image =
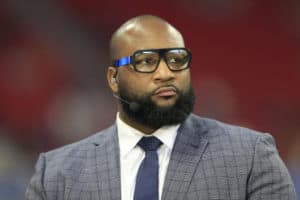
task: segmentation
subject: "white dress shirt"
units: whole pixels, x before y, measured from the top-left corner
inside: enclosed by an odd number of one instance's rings
[[[118,137],[119,141],[120,151],[121,178],[121,190],[122,200],[134,200],[134,194],[136,178],[139,167],[145,156],[145,152],[137,145],[138,141],[144,136],[149,136],[130,126],[121,120],[118,112],[116,121],[117,123]],[[159,199],[161,199],[162,192],[165,176],[167,171],[167,167],[169,162],[171,153],[175,140],[179,126],[180,125],[175,125],[171,126],[165,126],[155,131],[152,135],[157,137],[163,144],[159,148],[157,152],[159,160]]]

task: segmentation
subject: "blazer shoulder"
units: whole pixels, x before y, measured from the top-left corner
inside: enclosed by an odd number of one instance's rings
[[[200,116],[191,116],[193,124],[199,124],[195,126],[202,126],[205,131],[204,137],[208,142],[207,153],[211,153],[213,155],[218,157],[220,155],[238,158],[247,158],[248,167],[250,168],[256,157],[266,152],[273,152],[278,155],[278,152],[274,138],[269,134],[243,127],[222,122],[217,120],[199,117]]]
[[[93,150],[95,145],[96,146],[101,145],[111,141],[111,140],[114,136],[116,126],[114,125],[106,129],[100,131],[86,138],[73,143],[69,144],[63,146],[44,153],[43,154],[43,155],[48,166],[52,164],[55,166],[60,163],[66,165],[64,164],[68,163],[72,164],[72,160],[75,160],[76,162],[80,160],[84,160],[88,155],[87,155],[89,151]]]
[[[115,141],[115,126],[112,126],[80,141],[60,147],[45,153],[41,153],[35,167],[35,173],[31,179],[25,196],[29,199],[38,199],[37,196],[46,196],[50,199],[58,199],[57,195],[62,196],[67,195],[80,175],[88,176],[86,172],[81,170],[87,168],[94,172],[96,169],[96,155],[95,146],[106,145],[107,143]]]
[[[222,177],[222,184],[225,176],[230,174],[230,179],[229,184],[226,190],[231,189],[236,192],[239,187],[244,189],[240,191],[241,196],[245,197],[250,200],[255,199],[296,199],[295,190],[289,173],[277,150],[273,137],[269,134],[247,128],[226,123],[211,119],[203,118],[191,114],[186,123],[189,124],[190,130],[195,129],[200,134],[208,140],[208,144],[202,157],[202,163],[199,165],[210,166],[209,169],[202,167],[207,174],[214,172],[212,178],[218,177]],[[205,133],[200,129],[205,130]],[[201,171],[201,173],[206,174]]]
[[[196,127],[200,127],[206,131],[205,137],[211,142],[222,143],[226,143],[226,141],[232,145],[239,144],[239,146],[242,144],[247,144],[246,146],[250,147],[253,149],[258,140],[262,138],[271,141],[271,143],[274,143],[273,138],[270,134],[244,127],[223,122],[213,119],[208,118],[200,117],[196,115],[192,114],[189,119],[190,126]]]

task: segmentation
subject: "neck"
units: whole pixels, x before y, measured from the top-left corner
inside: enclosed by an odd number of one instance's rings
[[[150,135],[156,130],[158,130],[147,126],[146,126],[143,124],[137,122],[133,119],[129,117],[126,113],[121,110],[120,109],[119,116],[122,120],[123,121],[130,126],[144,133],[145,134]]]

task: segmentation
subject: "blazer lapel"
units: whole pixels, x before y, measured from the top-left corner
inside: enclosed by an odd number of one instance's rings
[[[197,167],[202,155],[205,150],[208,143],[207,139],[203,138],[204,133],[207,131],[204,125],[203,126],[194,118],[192,114],[183,124],[179,129],[178,132],[175,144],[174,145],[169,164],[164,184],[162,196],[162,200],[183,200],[191,182],[194,173]]]
[[[96,174],[98,181],[98,186],[99,196],[101,200],[121,200],[121,193],[120,172],[119,149],[117,133],[117,129],[115,125],[101,133],[101,139],[99,143],[95,142],[95,149],[97,174]]]

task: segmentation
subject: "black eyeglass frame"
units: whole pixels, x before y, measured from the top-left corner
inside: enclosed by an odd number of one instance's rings
[[[163,58],[169,69],[171,71],[177,72],[180,71],[187,69],[190,67],[191,60],[192,58],[192,54],[190,50],[186,48],[163,48],[161,49],[148,49],[138,50],[134,52],[131,56],[124,57],[116,60],[113,62],[113,66],[116,67],[120,67],[125,66],[131,64],[136,72],[145,73],[152,73],[156,71],[160,63],[162,58]],[[136,68],[135,55],[141,53],[146,51],[158,53],[159,57],[159,61],[157,63],[156,67],[151,71],[140,71]],[[185,50],[187,53],[188,60],[187,62],[187,66],[184,68],[177,70],[171,69],[167,61],[165,56],[167,51],[168,52],[172,50]]]

